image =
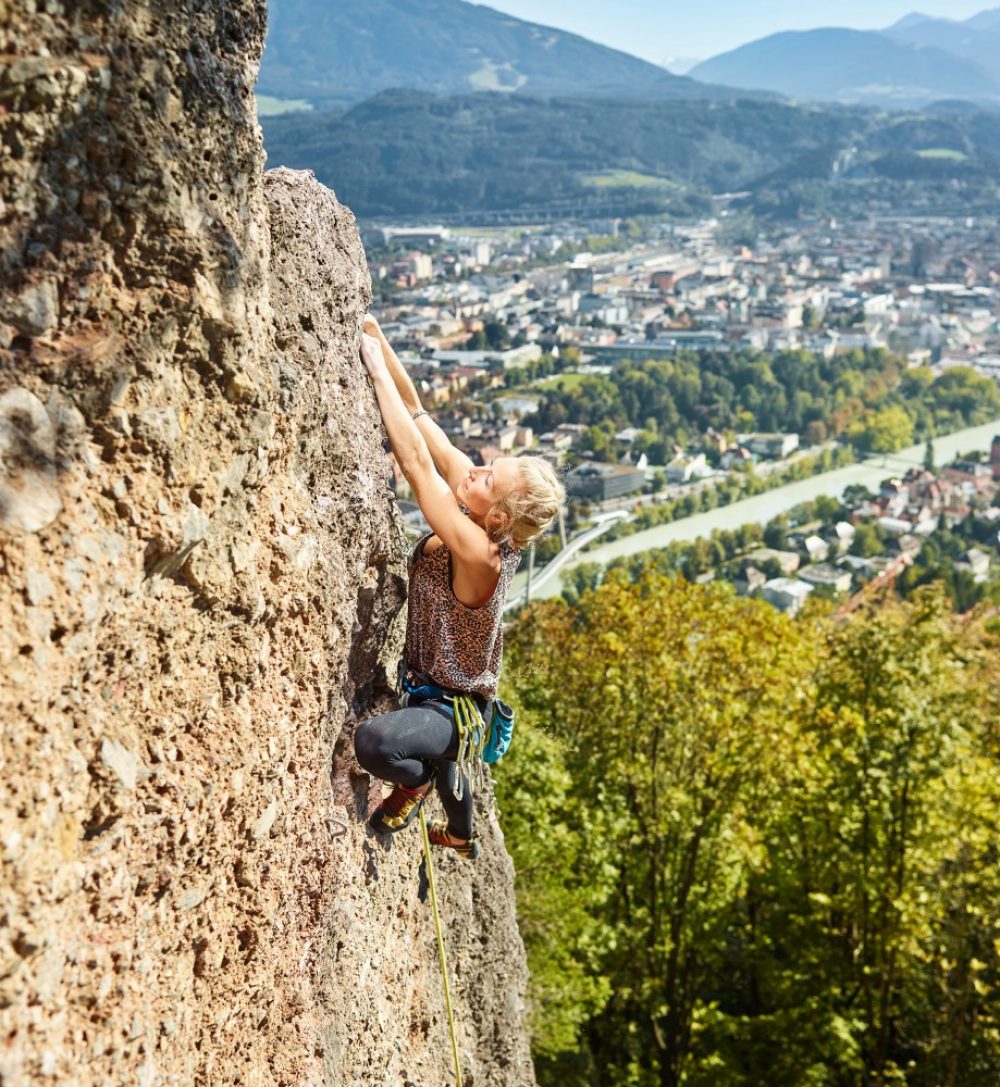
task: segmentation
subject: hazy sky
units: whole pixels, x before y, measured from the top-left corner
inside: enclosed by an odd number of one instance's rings
[[[488,0],[486,5],[527,20],[566,29],[657,63],[675,55],[705,58],[777,31],[839,26],[861,29],[883,29],[914,10],[933,16],[960,20],[997,5],[987,0],[780,0]]]

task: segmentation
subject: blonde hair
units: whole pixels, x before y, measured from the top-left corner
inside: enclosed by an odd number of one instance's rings
[[[510,543],[514,548],[523,549],[545,533],[554,521],[565,498],[565,491],[552,465],[540,456],[525,456],[516,459],[517,481],[506,494],[492,506],[486,518],[487,525],[492,525],[488,532],[495,543]]]

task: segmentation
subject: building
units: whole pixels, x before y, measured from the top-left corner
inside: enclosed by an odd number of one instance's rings
[[[784,458],[799,447],[799,436],[794,433],[773,434],[761,433],[754,433],[741,440],[748,450],[755,455],[772,459],[779,459]]]
[[[366,232],[366,240],[370,235],[371,241],[377,244],[399,244],[403,245],[436,244],[448,241],[452,235],[450,229],[444,226],[400,227],[387,226],[380,229],[376,228],[370,232]]]
[[[987,580],[991,561],[989,555],[980,549],[974,547],[965,551],[965,559],[955,564],[956,570],[964,570],[971,574],[976,582],[980,583]]]
[[[567,493],[572,496],[592,501],[601,501],[641,491],[645,483],[645,472],[629,465],[617,465],[598,462],[591,462],[574,467],[567,475],[565,482]]]
[[[839,521],[828,531],[827,540],[838,554],[843,554],[850,549],[856,534],[856,527],[845,521]]]
[[[747,554],[746,558],[755,565],[762,566],[770,560],[776,562],[784,575],[788,576],[795,573],[799,568],[801,561],[800,555],[794,551],[786,551],[763,547],[754,550]]]
[[[877,517],[877,525],[891,538],[897,539],[910,533],[913,527],[910,521],[903,519],[889,516]]]
[[[442,366],[447,365],[463,367],[472,367],[480,370],[497,369],[507,370],[518,368],[541,357],[543,349],[536,343],[529,343],[518,347],[505,350],[435,350],[433,359]]]
[[[429,255],[415,251],[408,256],[406,264],[408,270],[413,277],[415,281],[419,282],[431,279],[434,273],[433,260]]]
[[[518,427],[509,425],[499,429],[496,433],[495,440],[496,446],[504,453],[510,453],[516,446],[518,431]]]
[[[713,349],[721,351],[729,350],[722,333],[714,330],[695,330],[691,331],[671,331],[654,341],[636,341],[625,338],[619,339],[609,344],[592,344],[589,349],[599,361],[644,361],[650,359],[659,359],[673,354],[682,349]]]
[[[811,562],[816,563],[823,563],[829,555],[830,549],[830,544],[819,536],[815,534],[811,534],[804,537],[802,541],[802,547]]]
[[[594,271],[592,267],[584,265],[579,265],[573,264],[567,270],[567,278],[570,288],[573,290],[584,292],[592,292],[594,285]]]
[[[734,581],[734,586],[738,595],[743,596],[748,596],[757,591],[762,589],[768,579],[765,573],[753,566],[748,564],[744,569],[742,575]]]
[[[500,397],[494,402],[496,409],[506,415],[520,417],[534,413],[538,410],[539,398],[526,395],[513,394]]]
[[[492,249],[488,242],[484,241],[478,241],[473,244],[470,254],[472,263],[481,267],[486,267],[491,263],[492,257]]]
[[[674,484],[689,482],[694,476],[702,476],[710,473],[704,452],[692,456],[685,454],[680,454],[668,463],[665,469],[666,481]]]
[[[799,579],[780,577],[771,579],[763,584],[762,590],[764,598],[780,610],[794,615],[801,609],[809,595],[813,590],[813,586]]]
[[[852,571],[839,568],[827,563],[818,563],[801,569],[798,574],[799,579],[815,587],[826,587],[838,593],[844,593],[850,590],[852,582]]]

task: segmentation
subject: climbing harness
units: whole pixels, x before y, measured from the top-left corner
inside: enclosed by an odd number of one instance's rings
[[[462,1079],[454,1014],[451,999],[443,937],[437,900],[426,814],[422,806],[420,813],[425,863],[439,953],[446,1010],[448,1021],[456,1078],[456,1087],[462,1087]]]
[[[511,743],[514,725],[514,711],[500,699],[486,700],[468,693],[445,689],[422,676],[413,681],[404,665],[400,668],[400,686],[407,705],[412,699],[435,702],[453,717],[458,733],[457,776],[453,792],[456,799],[461,800],[464,792],[463,782],[466,777],[479,790],[485,782],[484,764],[497,762],[507,751]]]

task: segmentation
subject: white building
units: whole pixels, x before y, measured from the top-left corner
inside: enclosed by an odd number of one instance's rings
[[[764,598],[780,610],[794,615],[802,608],[808,596],[813,590],[813,586],[799,579],[779,577],[771,579],[764,583],[762,590]]]
[[[668,483],[685,483],[696,477],[701,477],[709,472],[704,452],[693,456],[689,456],[681,453],[666,465],[665,473]]]

